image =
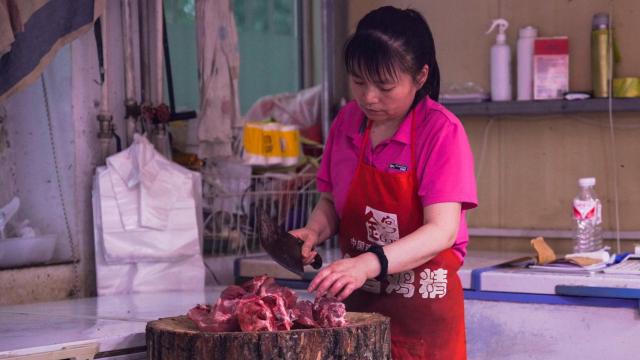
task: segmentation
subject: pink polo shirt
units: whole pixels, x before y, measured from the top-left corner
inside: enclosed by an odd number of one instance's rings
[[[464,128],[458,118],[440,104],[426,97],[415,107],[416,117],[416,167],[419,186],[418,194],[422,201],[423,206],[444,202],[459,202],[462,206],[460,223],[456,241],[453,248],[462,261],[466,253],[468,234],[464,212],[477,206],[476,182],[474,174],[473,157]],[[317,177],[319,191],[332,193],[337,213],[340,218],[347,194],[357,166],[359,151],[363,136],[361,130],[364,114],[354,100],[343,107],[332,124]],[[392,137],[372,148],[370,140],[366,146],[365,161],[380,170],[391,173],[405,171],[411,168],[411,118],[409,114]]]

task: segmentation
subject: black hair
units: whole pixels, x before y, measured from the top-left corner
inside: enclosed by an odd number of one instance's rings
[[[424,17],[418,11],[411,9],[402,10],[391,6],[385,6],[372,11],[363,17],[358,23],[355,34],[348,39],[344,47],[344,59],[347,73],[378,83],[384,83],[392,79],[397,80],[397,70],[405,72],[415,79],[425,64],[429,68],[428,77],[423,86],[417,91],[412,107],[427,96],[437,101],[439,96],[440,84],[439,70],[436,58],[435,46],[432,33]]]

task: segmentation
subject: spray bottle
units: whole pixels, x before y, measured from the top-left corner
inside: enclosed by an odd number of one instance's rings
[[[490,61],[491,65],[491,101],[508,101],[512,100],[511,65],[511,51],[509,45],[506,44],[506,36],[505,32],[510,24],[504,19],[495,19],[486,34],[490,34],[497,25],[498,30],[498,34],[496,38],[496,42],[491,48],[491,57]]]

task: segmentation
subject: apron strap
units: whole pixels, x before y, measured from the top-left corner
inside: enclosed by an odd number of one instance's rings
[[[361,142],[360,147],[358,159],[358,165],[357,169],[359,169],[361,164],[364,162],[364,158],[366,151],[366,147],[368,143],[369,136],[372,124],[367,118],[366,121],[367,123],[363,138]],[[356,171],[357,175],[358,171]]]

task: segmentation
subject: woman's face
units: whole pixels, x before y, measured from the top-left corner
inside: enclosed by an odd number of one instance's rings
[[[398,71],[396,79],[390,79],[383,82],[374,82],[370,80],[362,78],[353,74],[349,75],[349,81],[352,93],[356,100],[368,119],[381,122],[386,121],[402,120],[411,106],[417,91],[422,85],[426,79],[427,75],[427,67],[425,66],[419,76],[417,81],[410,75],[406,73]]]

